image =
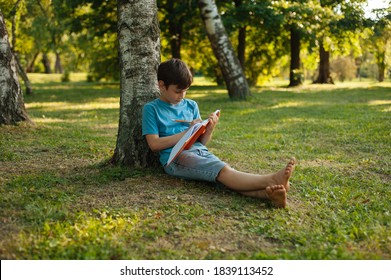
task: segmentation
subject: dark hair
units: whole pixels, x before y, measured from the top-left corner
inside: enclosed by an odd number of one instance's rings
[[[193,79],[192,75],[188,67],[184,62],[177,58],[173,58],[164,62],[159,65],[158,70],[157,76],[158,80],[162,80],[167,89],[169,85],[177,85],[179,89],[185,89],[189,88],[192,83]]]

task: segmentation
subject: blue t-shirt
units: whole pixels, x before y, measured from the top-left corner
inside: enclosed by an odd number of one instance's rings
[[[188,99],[184,99],[178,104],[173,105],[163,101],[158,98],[146,104],[143,109],[142,122],[142,135],[153,134],[159,135],[159,137],[165,137],[179,133],[189,129],[189,123],[175,122],[175,120],[186,120],[191,121],[195,119],[201,119],[198,106],[195,101]],[[160,161],[163,166],[167,163],[172,147],[160,151]],[[194,145],[204,146],[200,142],[196,142]]]

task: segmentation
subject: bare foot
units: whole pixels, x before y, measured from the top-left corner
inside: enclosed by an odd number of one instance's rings
[[[274,177],[276,184],[282,184],[287,192],[289,191],[290,187],[289,179],[290,179],[295,168],[296,160],[294,157],[292,157],[285,168],[274,174]]]
[[[287,203],[286,196],[286,191],[284,186],[282,185],[275,185],[273,186],[268,186],[266,189],[266,193],[268,197],[276,207],[281,208],[285,208]]]

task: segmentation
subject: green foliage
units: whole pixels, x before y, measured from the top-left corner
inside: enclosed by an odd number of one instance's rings
[[[116,26],[117,26],[116,1],[89,0],[85,1],[68,1],[58,0],[67,8],[64,10],[69,11],[69,14],[62,14],[61,18],[69,18],[70,13],[72,20],[68,27],[72,33],[72,39],[76,41],[79,48],[75,49],[79,53],[77,56],[71,55],[75,52],[70,52],[71,57],[70,61],[74,65],[81,62],[88,63],[89,78],[91,81],[108,80],[119,80],[118,47],[117,31]],[[74,69],[79,70],[80,68]]]
[[[366,69],[372,69],[372,60],[378,60],[377,64],[384,68],[385,73],[390,70],[388,60],[390,49],[389,43],[383,43],[388,35],[387,23],[389,12],[378,11],[379,17],[368,20],[363,16],[363,0],[345,1],[336,0],[330,1],[297,0],[281,1],[259,1],[245,0],[229,1],[216,1],[234,48],[238,48],[238,33],[240,28],[246,28],[245,53],[245,72],[250,84],[255,85],[269,80],[274,77],[286,77],[289,66],[289,26],[294,26],[301,32],[302,56],[302,71],[306,77],[313,76],[320,40],[324,43],[326,50],[331,51],[331,59],[350,55],[354,59],[365,60]],[[25,0],[20,2],[18,9],[14,9],[15,1],[2,0],[2,10],[10,33],[12,20],[14,15],[16,20],[16,49],[24,67],[29,71],[41,72],[46,71],[41,62],[42,53],[47,53],[52,67],[55,59],[54,54],[59,52],[63,68],[70,72],[88,72],[90,81],[105,80],[118,80],[119,76],[117,32],[116,1],[93,0],[71,1],[58,0],[48,1]],[[162,61],[174,55],[172,43],[180,44],[180,55],[197,73],[208,77],[219,84],[223,83],[222,76],[206,35],[195,0],[179,1],[158,0],[162,48]],[[373,34],[369,39],[368,31],[371,27]],[[363,74],[374,76],[369,70]]]
[[[376,11],[376,19],[372,23],[372,34],[369,38],[372,43],[370,45],[373,51],[378,69],[378,81],[384,81],[386,68],[390,66],[391,62],[391,7],[386,10]]]
[[[296,156],[299,162],[291,181],[292,185],[288,197],[288,209],[273,209],[267,203],[240,195],[213,184],[180,180],[168,176],[161,170],[131,170],[106,164],[114,150],[118,125],[119,87],[117,83],[88,83],[76,81],[72,74],[70,83],[60,84],[60,76],[39,76],[35,80],[37,95],[25,97],[27,109],[36,125],[0,126],[0,258],[5,259],[389,259],[391,255],[390,239],[391,229],[390,200],[391,150],[390,143],[391,83],[356,82],[325,86],[305,85],[298,89],[290,89],[271,83],[262,88],[254,88],[252,97],[245,101],[231,102],[223,88],[213,86],[197,77],[194,86],[188,91],[188,97],[198,101],[203,118],[217,108],[221,109],[221,117],[209,149],[236,169],[249,172],[268,173],[283,167],[290,156]],[[52,77],[56,77],[56,82],[47,80]]]

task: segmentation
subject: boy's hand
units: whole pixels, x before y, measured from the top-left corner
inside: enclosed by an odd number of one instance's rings
[[[208,118],[209,119],[209,123],[208,124],[207,129],[214,129],[214,128],[217,124],[219,120],[220,112],[216,113],[211,113]]]
[[[200,119],[195,119],[190,123],[190,127],[196,124],[197,123],[199,123],[203,121]]]
[[[202,144],[206,145],[211,139],[212,137],[213,131],[219,120],[220,115],[220,111],[216,111],[218,112],[211,113],[208,118],[209,122],[206,128],[206,129],[205,133],[201,136],[200,140]]]

